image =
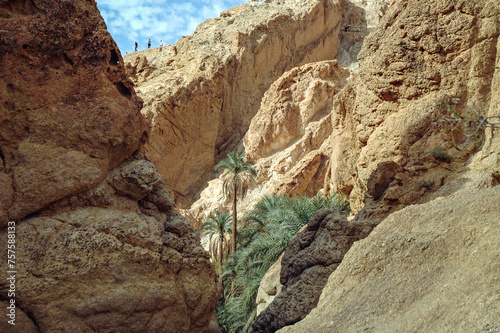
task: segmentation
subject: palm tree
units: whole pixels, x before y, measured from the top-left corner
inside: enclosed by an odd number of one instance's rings
[[[232,227],[232,249],[231,253],[236,253],[237,222],[237,198],[238,192],[242,198],[246,191],[249,180],[254,180],[253,176],[257,176],[257,171],[253,168],[252,163],[244,161],[245,153],[239,154],[235,152],[229,152],[227,158],[220,161],[214,168],[216,170],[225,170],[224,176],[225,178],[223,185],[223,191],[226,196],[232,195],[233,202]]]
[[[242,222],[246,224],[246,228],[239,235],[239,243],[243,246],[226,262],[224,275],[233,279],[230,284],[227,278],[224,284],[225,290],[231,289],[231,294],[225,293],[226,303],[218,306],[217,310],[218,322],[223,332],[248,332],[251,324],[256,316],[256,297],[260,283],[264,275],[285,250],[289,243],[301,228],[308,223],[314,213],[323,208],[339,208],[345,214],[349,214],[349,204],[343,197],[332,194],[326,195],[318,194],[311,199],[305,196],[297,196],[293,198],[283,195],[264,196],[254,207],[251,211],[247,212]]]
[[[231,218],[231,214],[228,212],[222,212],[216,209],[201,226],[200,231],[202,231],[202,235],[208,237],[209,252],[212,258],[214,258],[218,264],[219,276],[220,277],[222,273],[222,267],[224,259],[228,256],[229,248],[228,244],[230,240],[229,236],[231,233],[231,226],[229,222]]]

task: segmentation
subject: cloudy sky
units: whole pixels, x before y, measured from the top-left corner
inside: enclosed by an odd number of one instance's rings
[[[180,37],[193,33],[197,25],[207,19],[218,17],[221,11],[246,2],[246,0],[124,0],[96,0],[99,9],[107,25],[109,31],[120,48],[122,55],[134,51],[134,40],[138,42],[139,50],[147,48],[147,40],[151,39],[153,48],[158,46],[161,39],[165,45],[175,44]]]

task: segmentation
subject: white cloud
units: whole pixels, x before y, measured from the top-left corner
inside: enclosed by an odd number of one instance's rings
[[[193,33],[197,25],[207,19],[216,17],[224,10],[247,1],[245,0],[193,0],[185,2],[181,0],[96,0],[101,13],[105,20],[110,32],[123,53],[133,51],[134,40],[138,41],[140,50],[146,48],[147,40],[151,39],[154,47],[158,46],[160,38],[166,44],[175,43],[181,36]]]

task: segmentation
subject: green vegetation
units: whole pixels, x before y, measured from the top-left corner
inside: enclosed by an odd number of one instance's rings
[[[214,261],[225,292],[217,306],[217,317],[222,333],[248,332],[256,315],[256,295],[263,276],[278,259],[294,236],[311,218],[316,211],[325,208],[340,208],[344,213],[349,213],[349,205],[346,200],[336,195],[317,195],[312,198],[302,196],[291,198],[281,195],[265,196],[239,222],[237,215],[237,196],[243,197],[250,183],[257,174],[251,163],[244,160],[245,155],[230,152],[227,158],[221,161],[215,166],[215,170],[224,170],[223,194],[232,199],[232,214],[215,210],[200,228],[209,246],[209,251]]]
[[[292,198],[284,196],[266,196],[257,203],[252,211],[246,214],[239,224],[238,242],[239,248],[224,264],[222,277],[224,289],[224,294],[217,306],[218,321],[222,332],[248,332],[256,315],[256,297],[260,281],[272,264],[276,262],[294,236],[311,218],[315,211],[324,208],[340,208],[344,213],[349,213],[349,205],[347,201],[336,195],[318,195],[311,198],[303,196]]]
[[[232,253],[236,252],[237,226],[236,228],[237,220],[237,197],[238,193],[243,197],[246,191],[248,182],[254,180],[253,176],[257,175],[256,171],[253,167],[251,163],[244,161],[245,153],[239,154],[235,152],[229,152],[227,158],[221,161],[215,166],[215,170],[225,170],[224,177],[225,177],[223,190],[225,195],[232,195],[233,200],[232,229]]]
[[[222,212],[218,210],[215,210],[204,223],[200,229],[202,233],[202,237],[206,237],[208,242],[209,252],[216,264],[216,269],[219,273],[219,278],[221,278],[223,261],[229,256],[229,248],[231,231],[232,229],[230,224],[231,216],[230,212]]]

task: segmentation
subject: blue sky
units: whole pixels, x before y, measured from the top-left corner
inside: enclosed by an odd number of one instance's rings
[[[147,40],[151,39],[153,47],[158,47],[161,39],[165,45],[175,44],[179,38],[193,33],[197,25],[207,19],[218,17],[221,12],[227,9],[246,2],[248,0],[193,0],[189,1],[173,0],[96,0],[99,9],[106,23],[108,30],[116,41],[122,54],[134,51],[134,41],[137,40],[140,50],[147,48]]]

